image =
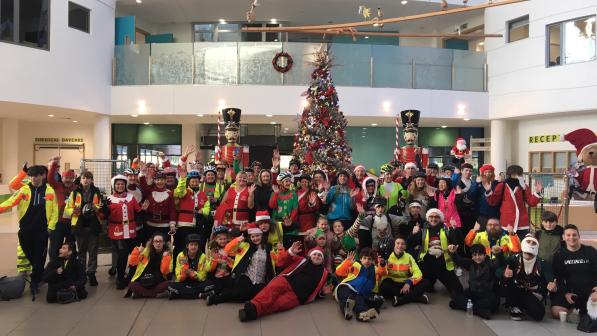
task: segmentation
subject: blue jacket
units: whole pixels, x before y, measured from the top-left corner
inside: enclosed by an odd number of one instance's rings
[[[369,296],[373,290],[375,286],[375,267],[376,266],[372,265],[366,269],[363,265],[360,269],[357,277],[351,280],[346,282],[353,289],[359,294],[365,296]]]
[[[352,220],[352,215],[351,203],[350,190],[347,188],[349,187],[341,188],[345,190],[338,190],[338,185],[331,187],[326,197],[326,204],[329,204],[329,208],[327,218],[330,220]]]
[[[488,204],[487,198],[485,195],[486,190],[481,183],[477,183],[477,193],[476,204],[477,216],[484,216],[490,218],[492,217],[499,218],[499,211],[500,205],[496,206],[492,206]],[[494,190],[498,183],[497,181],[493,181],[491,185],[491,190]]]

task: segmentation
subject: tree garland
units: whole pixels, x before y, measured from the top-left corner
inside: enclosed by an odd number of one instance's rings
[[[283,52],[278,52],[275,56],[272,61],[272,64],[274,68],[277,72],[284,73],[290,71],[293,65],[293,60],[289,53]],[[286,60],[286,65],[284,66],[279,65],[278,62],[280,58],[285,58]]]

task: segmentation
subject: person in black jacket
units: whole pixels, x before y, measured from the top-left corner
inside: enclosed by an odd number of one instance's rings
[[[490,319],[492,314],[497,310],[498,304],[498,299],[494,293],[495,285],[496,281],[495,272],[504,262],[503,254],[500,246],[495,244],[492,248],[492,252],[495,257],[494,259],[488,258],[484,246],[480,244],[473,244],[470,249],[472,258],[461,257],[457,252],[457,245],[449,245],[448,249],[456,264],[461,267],[468,270],[469,274],[469,287],[463,291],[452,291],[451,300],[449,304],[452,309],[465,310],[469,299],[472,301],[474,314],[484,319]]]
[[[251,220],[254,220],[256,212],[266,210],[270,213],[270,217],[272,212],[269,206],[269,201],[273,192],[272,185],[272,176],[270,170],[260,170],[260,171],[255,183],[255,188],[253,192],[249,196],[248,205],[251,210]]]
[[[85,288],[86,278],[85,268],[75,255],[73,243],[64,243],[59,250],[58,257],[49,262],[43,274],[43,281],[48,284],[47,296],[46,299],[48,303],[52,303],[57,302],[57,294],[59,290],[70,288],[76,290],[78,299],[81,300],[87,298],[87,292]]]

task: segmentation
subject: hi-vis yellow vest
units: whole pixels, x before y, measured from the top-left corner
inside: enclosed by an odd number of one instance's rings
[[[454,270],[454,264],[452,259],[447,249],[448,247],[448,242],[447,235],[444,228],[440,228],[440,243],[442,248],[447,270],[450,271]],[[424,257],[427,253],[429,246],[429,230],[424,230],[424,235],[425,233],[423,245],[419,256],[419,260],[423,260]]]
[[[0,204],[0,214],[8,211],[16,205],[20,222],[27,211],[32,197],[31,187],[29,185],[25,185],[15,193],[7,200]],[[58,205],[56,196],[54,190],[50,185],[46,184],[45,195],[44,194],[47,225],[49,230],[54,230],[58,219]]]

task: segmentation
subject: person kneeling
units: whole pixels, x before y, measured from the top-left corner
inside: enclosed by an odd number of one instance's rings
[[[208,294],[213,294],[214,285],[210,282],[206,282],[208,264],[206,260],[206,255],[199,250],[199,244],[202,239],[198,234],[189,234],[186,238],[186,249],[180,252],[176,259],[175,276],[175,282],[170,283],[168,290],[170,295],[170,299],[199,299],[203,298]]]
[[[340,264],[336,270],[337,275],[345,278],[335,289],[334,295],[346,320],[350,320],[355,313],[358,321],[365,322],[376,318],[379,313],[379,307],[373,308],[368,301],[370,296],[376,284],[377,274],[376,276],[376,268],[373,261],[373,251],[369,248],[363,248],[360,252],[360,262],[355,262],[354,257],[354,252],[350,252],[345,260]],[[377,271],[380,275],[383,273],[384,269],[380,267]]]
[[[485,319],[491,319],[491,314],[496,311],[499,304],[498,299],[494,293],[496,279],[495,274],[497,269],[503,266],[504,260],[501,245],[495,245],[491,248],[494,259],[490,259],[486,254],[486,250],[483,244],[472,244],[470,251],[473,259],[460,257],[457,251],[458,245],[449,245],[448,249],[456,264],[469,272],[469,284],[468,289],[461,291],[454,291],[451,296],[451,300],[449,304],[452,309],[467,310],[467,304],[469,300],[473,303],[473,314]]]
[[[424,278],[415,260],[409,253],[405,252],[406,248],[406,240],[400,236],[395,240],[393,252],[389,256],[386,263],[387,275],[382,277],[380,287],[380,293],[385,297],[391,299],[393,306],[399,306],[407,303],[416,302],[427,304],[429,300],[425,292],[430,283]]]
[[[136,266],[135,272],[129,285],[129,289],[132,293],[132,298],[153,298],[162,293],[166,292],[169,284],[167,278],[172,269],[171,257],[168,251],[164,247],[165,240],[162,232],[155,232],[145,248],[142,246],[135,247],[129,258],[129,266]]]
[[[256,320],[259,317],[282,311],[289,310],[299,305],[310,303],[318,297],[331,293],[331,288],[325,285],[328,276],[328,272],[323,264],[324,260],[323,250],[319,247],[315,247],[310,250],[307,258],[302,257],[297,255],[301,252],[301,242],[294,242],[289,250],[280,252],[278,259],[278,266],[282,267],[286,267],[282,273],[276,277],[250,301],[245,303],[244,308],[239,310],[239,317],[240,321]]]
[[[47,300],[48,303],[69,303],[87,298],[87,291],[85,290],[86,276],[84,267],[74,253],[74,246],[70,243],[63,243],[58,252],[58,257],[48,263],[43,275],[43,281],[48,283]]]

